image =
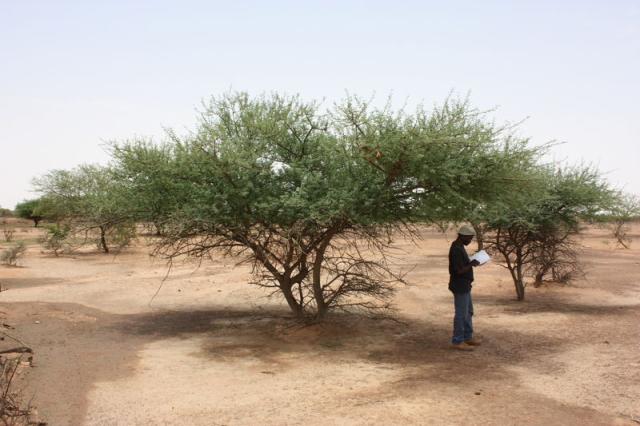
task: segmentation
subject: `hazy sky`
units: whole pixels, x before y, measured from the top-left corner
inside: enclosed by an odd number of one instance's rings
[[[392,92],[395,100],[431,104],[442,101],[451,90],[464,96],[469,91],[473,103],[482,109],[496,107],[495,120],[515,122],[528,117],[519,132],[537,144],[552,140],[567,142],[555,148],[554,157],[572,162],[596,163],[612,184],[640,195],[640,1],[381,1],[274,1],[257,2],[227,1],[58,1],[0,0],[0,206],[12,208],[18,201],[32,196],[30,180],[48,170],[107,160],[103,142],[141,136],[161,137],[166,126],[181,130],[193,127],[196,109],[204,98],[233,89],[257,94],[273,91],[301,94],[304,99],[325,98],[328,105],[348,92],[368,96],[374,93],[382,99]]]

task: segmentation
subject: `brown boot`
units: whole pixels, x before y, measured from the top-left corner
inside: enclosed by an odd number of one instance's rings
[[[472,351],[474,350],[473,347],[461,343],[459,344],[451,344],[450,347],[452,349],[464,351]]]
[[[482,343],[478,340],[474,339],[471,339],[464,342],[466,345],[475,346],[480,346],[481,344]]]

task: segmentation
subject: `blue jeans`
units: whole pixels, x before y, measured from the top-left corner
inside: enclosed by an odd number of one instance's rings
[[[472,321],[473,311],[473,306],[470,292],[465,293],[454,293],[454,299],[455,313],[453,323],[453,331],[452,344],[459,344],[465,341],[472,339],[473,333]]]

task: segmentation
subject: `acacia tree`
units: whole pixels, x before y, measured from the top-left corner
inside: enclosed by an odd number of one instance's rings
[[[580,230],[580,220],[590,219],[609,208],[615,201],[615,194],[601,178],[595,169],[587,168],[552,169],[539,166],[528,179],[529,184],[520,192],[508,194],[497,203],[483,211],[488,232],[485,236],[485,241],[492,250],[501,256],[513,280],[518,301],[525,298],[526,276],[533,276],[537,284],[550,272],[555,280],[565,280],[579,270],[577,263],[577,243],[572,239]]]
[[[629,249],[632,241],[628,234],[630,228],[629,223],[640,218],[640,199],[639,197],[627,194],[628,195],[621,195],[618,199],[618,201],[608,216],[607,219],[612,222],[612,231],[613,235],[616,240],[617,245],[625,249]]]
[[[109,252],[109,240],[115,240],[120,245],[126,245],[135,231],[135,227],[130,210],[132,194],[126,192],[123,183],[117,179],[110,168],[92,165],[83,165],[71,170],[53,170],[42,177],[34,180],[34,185],[38,191],[42,193],[48,209],[55,212],[57,219],[64,223],[70,237],[82,235],[85,242],[95,237],[96,244],[105,253]]]
[[[16,216],[26,219],[34,221],[34,227],[38,227],[39,222],[43,219],[42,214],[38,211],[38,207],[40,200],[36,199],[26,200],[17,204],[14,209]]]
[[[371,108],[367,103],[351,97],[328,111],[321,111],[319,105],[276,95],[254,99],[242,93],[212,99],[194,133],[181,139],[172,134],[170,141],[161,146],[131,142],[112,146],[119,174],[141,202],[140,212],[164,223],[164,231],[157,243],[156,252],[171,260],[181,256],[206,257],[217,251],[242,257],[253,265],[254,283],[270,288],[282,295],[295,316],[311,315],[322,319],[331,308],[377,310],[388,310],[395,283],[402,282],[402,274],[395,272],[387,257],[394,233],[414,234],[413,224],[446,216],[450,206],[465,200],[477,203],[488,200],[512,184],[505,177],[504,159],[526,152],[526,146],[504,135],[465,102],[448,101],[430,114],[419,108],[415,113]],[[151,202],[157,195],[154,188],[161,188],[168,205],[154,210]],[[156,173],[154,164],[161,164],[162,173]]]
[[[15,212],[18,217],[34,221],[34,227],[38,227],[41,221],[58,221],[64,214],[64,210],[61,205],[54,200],[43,196],[36,199],[26,200],[16,205]]]

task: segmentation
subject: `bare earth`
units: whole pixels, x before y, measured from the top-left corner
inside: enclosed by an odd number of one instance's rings
[[[473,292],[476,331],[484,344],[471,354],[448,350],[453,306],[447,287],[447,254],[451,236],[426,229],[417,246],[399,241],[398,269],[413,269],[408,278],[412,285],[402,288],[395,299],[401,323],[334,314],[325,324],[303,327],[291,322],[281,300],[266,298],[263,289],[246,285],[250,271],[222,258],[198,267],[192,264],[175,265],[152,305],[148,305],[167,271],[165,263],[150,258],[143,243],[116,256],[90,253],[58,258],[43,253],[34,240],[38,231],[25,225],[15,237],[30,239],[29,250],[18,268],[0,267],[0,311],[16,329],[10,331],[35,349],[34,367],[28,371],[25,394],[32,397],[42,418],[52,425],[288,425],[306,424],[375,425],[415,424],[452,425],[588,425],[637,424],[640,418],[640,225],[634,225],[632,250],[617,250],[603,229],[591,228],[583,239],[587,278],[568,286],[556,284],[527,289],[527,301],[517,303],[508,273],[494,263],[478,268]],[[12,344],[6,339],[0,343],[3,350]]]

